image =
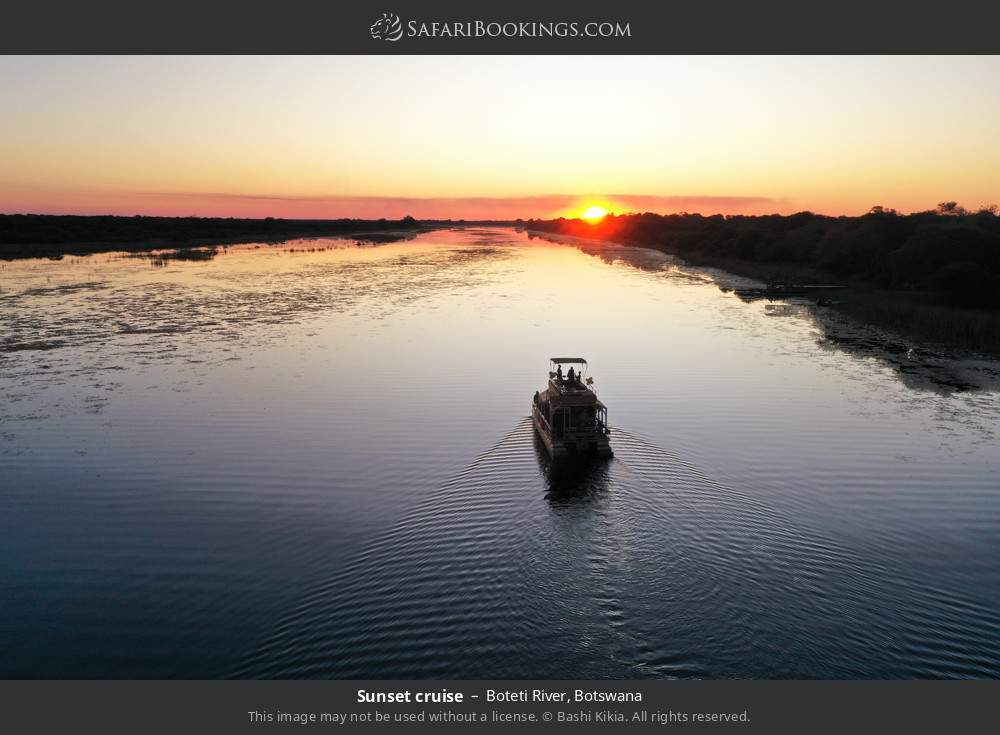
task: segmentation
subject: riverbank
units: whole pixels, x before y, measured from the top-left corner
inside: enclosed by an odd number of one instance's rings
[[[529,221],[524,224],[532,232],[575,236],[659,250],[697,266],[717,268],[767,284],[763,297],[794,291],[798,297],[807,289],[789,287],[835,285],[843,287],[835,293],[817,293],[817,300],[863,322],[894,331],[901,336],[935,342],[952,349],[1000,356],[1000,219],[994,207],[971,213],[952,203],[943,203],[937,210],[904,215],[878,207],[861,217],[829,217],[806,212],[789,215],[707,217],[695,214],[658,215],[650,213],[609,216],[595,222],[566,219]]]
[[[818,290],[815,302],[834,309],[858,321],[913,339],[932,342],[951,349],[1000,357],[1000,311],[964,308],[940,303],[938,295],[927,291],[909,291],[877,288],[874,284],[858,280],[842,281],[832,273],[795,264],[762,264],[736,258],[704,257],[684,260],[692,265],[717,268],[764,283],[773,292],[786,288],[799,298],[803,297],[802,291],[793,287],[814,287],[834,284],[843,287],[835,291]]]
[[[636,241],[587,238],[575,234],[563,237],[594,243],[607,242],[651,249],[676,257],[682,262],[696,267],[717,269],[759,282],[765,286],[755,298],[783,298],[777,293],[785,289],[798,298],[804,298],[803,291],[822,286],[837,286],[836,290],[817,288],[813,302],[836,310],[859,322],[896,333],[902,337],[934,343],[949,349],[1000,358],[1000,312],[987,310],[963,308],[939,303],[937,294],[925,291],[909,291],[877,288],[874,284],[855,279],[844,281],[828,271],[795,263],[760,263],[734,257],[711,256],[703,254],[682,256],[669,247]],[[532,228],[529,233],[540,238],[561,234]]]
[[[414,232],[424,227],[411,218],[400,220],[308,220],[169,217],[74,216],[18,214],[14,215],[0,215],[0,259],[9,260],[38,257],[57,258],[66,255],[82,255],[112,251],[140,252],[166,249],[233,244],[243,242],[278,242],[298,238],[332,236],[348,236],[393,231]]]
[[[276,243],[293,239],[323,237],[354,237],[368,241],[394,241],[410,235],[450,226],[472,226],[497,223],[487,222],[455,222],[444,220],[418,221],[412,218],[368,220],[354,219],[319,220],[253,219],[182,217],[39,215],[28,214],[0,215],[0,260],[32,258],[58,258],[65,255],[84,255],[111,251],[144,252],[167,249],[203,247],[251,242]]]

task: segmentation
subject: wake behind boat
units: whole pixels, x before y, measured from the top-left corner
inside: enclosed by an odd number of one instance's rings
[[[592,387],[594,378],[587,376],[587,360],[576,357],[552,357],[550,361],[547,388],[534,394],[532,406],[532,418],[535,429],[552,459],[586,455],[595,455],[601,457],[612,457],[613,453],[609,442],[610,430],[607,424],[607,408],[598,398]],[[563,365],[570,365],[567,373],[563,372]]]

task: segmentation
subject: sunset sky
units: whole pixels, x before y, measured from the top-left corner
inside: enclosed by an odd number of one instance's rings
[[[927,209],[948,198],[971,208],[1000,200],[1000,57],[162,57],[51,57],[0,57],[0,212],[84,213],[305,217],[527,218],[578,214],[594,204],[616,211],[757,213],[801,211],[858,214],[877,204],[908,211]]]

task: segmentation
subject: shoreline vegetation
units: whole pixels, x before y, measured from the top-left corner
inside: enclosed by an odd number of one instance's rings
[[[390,230],[417,230],[422,227],[411,217],[400,220],[360,220],[354,219],[314,220],[178,217],[45,215],[29,214],[0,215],[0,259],[9,260],[29,258],[58,258],[65,255],[81,255],[115,251],[138,252],[165,249],[231,244],[256,241],[274,242],[305,237],[360,235]]]
[[[1000,219],[996,206],[970,212],[953,202],[943,202],[936,210],[905,215],[880,206],[859,217],[831,217],[804,212],[791,215],[735,216],[686,214],[660,215],[648,213],[607,216],[596,222],[577,219],[531,220],[516,223],[530,231],[587,238],[655,249],[678,257],[692,265],[718,268],[768,284],[756,297],[777,298],[814,292],[816,300],[857,320],[904,335],[965,351],[1000,356]]]
[[[279,242],[300,238],[327,237],[357,237],[364,240],[380,240],[385,233],[416,233],[443,227],[500,224],[513,225],[509,222],[451,220],[417,220],[413,218],[365,220],[361,219],[303,220],[267,217],[263,219],[183,217],[48,215],[32,214],[0,214],[0,260],[35,258],[59,258],[65,255],[85,255],[111,251],[139,252],[255,242]]]
[[[1000,219],[996,206],[970,212],[953,202],[944,202],[935,210],[904,215],[880,206],[859,217],[832,217],[803,212],[791,215],[761,215],[637,214],[609,215],[595,222],[580,219],[480,220],[352,219],[318,220],[175,217],[0,214],[0,260],[47,258],[115,251],[140,252],[253,242],[274,242],[313,237],[399,238],[435,229],[466,226],[513,226],[533,233],[563,235],[650,248],[676,256],[693,265],[720,268],[767,284],[754,298],[808,295],[854,319],[904,335],[967,351],[1000,355]]]

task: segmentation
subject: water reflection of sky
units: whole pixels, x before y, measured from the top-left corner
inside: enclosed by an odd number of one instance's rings
[[[564,554],[617,565],[625,580],[602,576],[603,601],[576,599],[627,619],[629,600],[641,614],[622,629],[669,672],[669,644],[655,638],[657,604],[638,590],[660,554],[684,553],[710,567],[725,562],[726,549],[752,549],[757,530],[776,536],[751,555],[753,592],[728,586],[719,594],[740,614],[770,621],[767,579],[781,567],[885,634],[915,636],[914,621],[898,622],[890,596],[871,605],[812,576],[823,569],[839,581],[876,579],[931,620],[930,665],[896,649],[875,655],[871,673],[926,675],[998,670],[994,651],[965,669],[942,652],[984,650],[975,625],[990,625],[984,594],[995,587],[1000,504],[994,480],[998,462],[996,364],[964,362],[915,344],[907,347],[808,304],[745,303],[726,290],[740,283],[721,273],[681,267],[660,253],[591,243],[558,244],[504,229],[422,233],[413,240],[378,244],[328,240],[218,248],[212,257],[138,257],[118,254],[0,263],[0,472],[4,479],[2,534],[8,541],[0,623],[11,675],[230,675],[239,669],[237,651],[268,650],[273,626],[322,611],[325,586],[406,518],[430,535],[412,541],[422,550],[442,533],[463,543],[499,527],[514,485],[545,502],[523,506],[523,526],[507,528],[517,553],[497,552],[496,563],[519,564],[536,549],[532,523],[556,514],[541,532],[557,546],[577,532],[597,546],[562,545]],[[512,449],[461,475],[474,459],[519,425],[543,379],[549,354],[584,354],[613,424],[632,437],[616,463],[575,484],[547,476],[523,432],[511,434]],[[729,659],[697,655],[697,621],[687,621],[691,638],[677,669],[710,676],[736,674]],[[782,662],[749,640],[738,649],[764,663],[744,675],[780,675]],[[772,604],[811,609],[785,586]],[[836,654],[836,641],[818,644],[807,630],[796,644]],[[511,574],[486,559],[460,573]],[[426,503],[439,496],[454,504],[437,522]],[[692,515],[668,520],[670,491]],[[497,493],[471,505],[478,477]],[[676,479],[681,461],[709,480]],[[956,628],[951,616],[972,609],[972,628]],[[594,674],[623,673],[604,660],[591,663]],[[289,675],[273,661],[257,670]],[[814,674],[844,675],[817,662]],[[571,674],[555,659],[549,675]],[[573,653],[573,665],[587,665],[583,650]]]

